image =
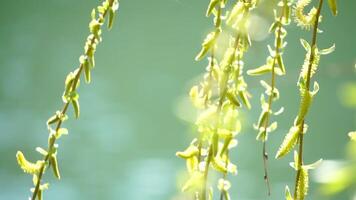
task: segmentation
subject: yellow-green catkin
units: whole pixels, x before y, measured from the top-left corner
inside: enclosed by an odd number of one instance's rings
[[[295,169],[296,173],[295,188],[293,198],[287,187],[286,192],[286,199],[299,200],[304,200],[308,192],[309,180],[309,170],[317,167],[321,160],[309,165],[305,165],[303,159],[303,153],[304,137],[307,131],[308,126],[306,125],[305,121],[314,97],[317,93],[319,89],[319,86],[317,82],[313,82],[313,89],[311,89],[311,79],[316,72],[319,64],[320,55],[325,55],[330,53],[336,49],[334,45],[327,49],[319,50],[317,46],[317,35],[322,32],[319,29],[319,24],[321,20],[321,11],[324,0],[314,0],[319,2],[318,7],[312,7],[308,14],[303,14],[303,9],[312,2],[309,0],[298,0],[294,9],[295,20],[298,26],[308,30],[312,28],[312,39],[311,44],[301,38],[301,43],[307,53],[302,68],[298,82],[301,97],[299,111],[292,127],[287,134],[276,155],[276,158],[280,158],[286,155],[298,144],[298,150],[294,150],[294,162],[290,165]],[[330,3],[329,4],[332,13],[336,13],[335,8],[336,4]]]
[[[264,178],[266,182],[268,189],[268,194],[270,194],[270,188],[267,165],[268,156],[266,148],[266,142],[270,133],[274,131],[277,127],[277,122],[270,122],[272,115],[278,115],[283,112],[283,107],[276,111],[272,111],[272,106],[273,102],[279,99],[279,92],[276,86],[276,75],[284,75],[286,72],[283,60],[283,51],[287,44],[284,40],[287,34],[285,27],[290,24],[291,3],[290,0],[280,0],[277,5],[279,9],[274,11],[275,16],[275,20],[272,24],[269,31],[270,33],[274,33],[275,37],[274,42],[274,47],[268,46],[269,54],[271,55],[268,56],[265,64],[259,67],[247,71],[247,74],[254,76],[269,74],[271,75],[271,79],[269,83],[268,83],[261,79],[261,84],[265,89],[264,94],[261,94],[261,106],[262,110],[258,122],[253,126],[258,132],[256,139],[263,142],[263,148],[262,152],[264,167]]]
[[[83,56],[82,54],[79,59],[80,64],[78,68],[67,75],[65,82],[65,87],[62,99],[64,103],[62,110],[58,111],[51,117],[47,120],[47,125],[49,132],[47,151],[40,147],[35,148],[43,157],[43,158],[33,163],[27,160],[22,152],[18,151],[16,155],[19,166],[27,173],[33,175],[33,180],[34,188],[31,188],[32,195],[31,200],[41,200],[43,196],[43,191],[48,189],[49,184],[42,181],[46,168],[52,168],[53,174],[60,180],[60,173],[57,158],[57,154],[58,144],[55,142],[62,136],[68,134],[68,130],[61,127],[64,121],[68,119],[66,113],[70,105],[72,104],[75,116],[77,119],[80,113],[78,88],[82,72],[84,72],[86,82],[89,83],[91,79],[90,74],[95,64],[94,57],[97,45],[102,41],[102,36],[101,38],[102,31],[101,29],[106,19],[108,20],[107,24],[109,29],[112,27],[115,13],[118,9],[119,4],[118,0],[104,0],[102,4],[95,9],[92,10],[91,17],[91,21],[89,24],[90,33],[85,44]]]
[[[207,16],[214,15],[214,21],[215,29],[207,36],[202,45],[202,49],[197,55],[196,60],[201,60],[204,56],[208,55],[208,65],[202,81],[197,85],[192,87],[190,91],[190,96],[193,104],[198,110],[198,116],[196,122],[198,136],[194,139],[186,150],[177,153],[176,155],[186,160],[189,177],[182,189],[184,191],[190,191],[193,195],[195,199],[204,200],[213,198],[213,190],[214,186],[208,184],[208,177],[210,169],[222,174],[216,185],[220,192],[220,199],[225,200],[231,199],[228,191],[231,185],[227,178],[227,173],[237,174],[237,166],[231,162],[229,154],[231,148],[237,145],[236,135],[240,132],[241,126],[238,109],[243,106],[250,108],[249,95],[247,91],[247,85],[243,77],[243,56],[250,46],[250,38],[247,29],[247,24],[251,10],[256,7],[257,1],[237,1],[225,19],[221,16],[227,2],[224,0],[211,0],[207,10]],[[229,36],[228,46],[222,58],[218,58],[215,54],[216,49],[220,50],[217,44],[218,37],[225,26],[229,26],[229,30],[233,30],[234,34]]]

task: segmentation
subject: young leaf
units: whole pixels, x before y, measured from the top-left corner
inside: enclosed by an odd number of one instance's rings
[[[305,50],[308,52],[312,49],[311,48],[309,44],[306,40],[302,39],[300,39],[300,41]]]
[[[47,125],[48,125],[58,122],[60,119],[57,114],[55,115],[54,115],[47,120]]]
[[[58,139],[63,135],[68,135],[68,129],[64,128],[59,128],[57,132],[55,134],[56,139]]]
[[[293,199],[288,186],[286,186],[285,189],[285,196],[286,200],[293,200]]]
[[[239,96],[241,99],[244,105],[249,109],[251,109],[251,105],[249,100],[248,97],[247,93],[244,91],[239,91]]]
[[[281,23],[280,21],[276,21],[270,26],[269,31],[269,33],[271,33],[275,31],[277,27],[278,27],[282,24]]]
[[[228,169],[227,171],[226,163],[225,161],[220,158],[222,157],[217,156],[213,158],[212,161],[212,165],[214,168],[215,169],[220,172],[223,173],[227,173]]]
[[[109,10],[109,16],[108,20],[109,18],[108,25],[108,29],[110,30],[112,28],[115,15],[115,11],[111,8]]]
[[[232,25],[234,20],[238,18],[238,16],[242,14],[244,9],[244,3],[240,1],[238,1],[234,6],[232,9],[232,10],[226,21],[226,24],[231,25]]]
[[[76,99],[74,99],[71,101],[74,109],[76,119],[77,118],[79,118],[80,112],[80,108],[79,101],[76,97]]]
[[[211,14],[213,10],[220,1],[221,0],[211,0],[209,4],[208,8],[206,12],[206,15],[207,17],[211,15],[209,14]]]
[[[228,92],[227,95],[228,98],[232,104],[238,107],[242,106],[240,104],[240,103],[236,97],[232,92]]]
[[[215,44],[215,40],[216,40],[219,34],[219,32],[218,31],[214,31],[210,33],[206,36],[206,37],[203,43],[202,44],[202,48],[201,50],[195,58],[196,61],[201,60],[211,48],[213,48]]]
[[[80,66],[84,68],[85,78],[86,83],[90,83],[90,69],[91,69],[88,57],[87,55],[82,55],[81,57],[80,55],[79,61],[82,66]]]
[[[313,163],[308,165],[304,165],[303,167],[308,170],[315,169],[319,166],[320,166],[321,162],[322,164],[323,159],[319,159],[319,160]]]
[[[192,173],[197,170],[198,166],[199,162],[198,164],[198,160],[197,156],[193,156],[191,157],[186,159],[186,166],[189,173]]]
[[[60,179],[60,174],[58,165],[57,158],[55,154],[52,154],[49,159],[50,164],[53,170],[54,175],[59,179]]]
[[[282,74],[284,75],[286,72],[285,67],[283,61],[282,55],[278,54],[280,55],[277,55],[276,60],[277,58],[277,62]]]
[[[40,147],[36,147],[36,151],[40,153],[41,155],[46,156],[47,156],[48,152],[42,148]]]
[[[334,49],[336,48],[334,43],[332,46],[326,49],[323,49],[319,51],[319,54],[322,55],[326,55],[331,53],[336,50]]]
[[[263,65],[255,69],[249,70],[247,72],[248,75],[253,76],[262,75],[266,73],[271,72],[272,68],[272,67],[273,66],[269,65],[265,64],[267,65]]]
[[[331,11],[334,16],[336,16],[338,12],[337,9],[337,5],[336,1],[338,0],[328,0],[328,4]]]
[[[180,157],[184,159],[187,159],[196,155],[199,153],[199,149],[195,146],[194,145],[190,145],[187,149],[182,152],[178,152],[177,151],[176,156]]]

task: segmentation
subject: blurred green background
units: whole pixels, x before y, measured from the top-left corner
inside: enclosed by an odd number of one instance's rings
[[[103,42],[98,48],[96,59],[97,66],[92,73],[92,84],[80,87],[81,116],[79,120],[74,120],[71,112],[69,121],[65,123],[70,133],[59,142],[59,157],[62,179],[58,181],[48,172],[44,178],[50,182],[50,189],[45,192],[45,199],[57,200],[96,199],[171,200],[186,199],[180,192],[178,181],[185,169],[185,162],[175,157],[175,151],[184,149],[194,136],[192,125],[194,113],[186,99],[190,87],[196,82],[208,62],[194,62],[193,58],[199,50],[201,42],[212,27],[212,20],[204,17],[208,0],[121,0],[119,13],[111,32],[104,31]],[[23,173],[17,165],[15,155],[17,150],[22,150],[30,160],[40,159],[39,155],[34,151],[36,146],[45,146],[47,141],[46,119],[62,106],[61,99],[65,76],[76,67],[87,35],[91,9],[99,4],[96,0],[18,0],[14,1],[3,1],[0,10],[0,129],[0,199],[24,199],[30,195],[31,177]],[[308,164],[320,158],[338,160],[345,158],[345,146],[348,141],[347,132],[356,129],[355,106],[352,100],[356,96],[344,91],[345,84],[353,88],[356,83],[356,52],[355,1],[339,1],[339,17],[332,17],[326,5],[321,29],[325,31],[319,38],[320,48],[329,47],[335,41],[337,49],[333,54],[322,57],[319,71],[315,77],[319,82],[321,89],[316,98],[308,118],[309,132],[305,139],[305,160]],[[292,160],[291,156],[277,161],[273,157],[285,134],[291,125],[298,109],[299,99],[296,83],[305,53],[298,41],[300,37],[310,40],[310,33],[293,26],[288,27],[288,46],[285,53],[287,76],[278,79],[277,84],[281,93],[281,100],[276,104],[285,106],[285,113],[278,117],[279,128],[270,138],[270,173],[272,184],[272,195],[269,199],[283,199],[286,183],[293,189],[294,171],[287,164]],[[256,132],[251,128],[260,113],[259,95],[263,90],[254,76],[246,80],[253,96],[251,112],[243,111],[244,123],[238,146],[232,155],[232,160],[238,165],[239,175],[229,177],[233,184],[232,199],[249,200],[267,200],[262,171],[261,144],[255,140]],[[263,64],[268,53],[266,46],[274,40],[272,36],[265,37],[272,19],[271,12],[261,9],[256,12],[253,47],[246,55],[245,70]],[[313,182],[308,199],[352,199],[356,188],[347,190],[336,196],[322,197],[318,192],[319,185]],[[272,6],[277,1],[268,1]]]

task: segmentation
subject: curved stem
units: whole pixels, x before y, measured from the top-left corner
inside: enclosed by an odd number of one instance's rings
[[[317,9],[315,24],[314,22],[312,37],[311,51],[309,59],[308,69],[306,83],[306,87],[309,91],[310,90],[310,86],[311,76],[312,66],[315,56],[314,56],[316,45],[317,40],[317,36],[319,21],[320,16],[323,3],[323,0],[319,0],[318,11]],[[297,197],[297,185],[299,181],[301,172],[301,170],[303,163],[303,152],[304,134],[304,130],[305,120],[303,120],[301,124],[301,131],[299,132],[298,141],[299,145],[298,158],[298,165],[295,183],[294,199],[298,198]]]

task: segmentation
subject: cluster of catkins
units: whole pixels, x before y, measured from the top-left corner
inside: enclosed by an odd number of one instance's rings
[[[190,90],[191,101],[198,111],[198,116],[195,123],[197,127],[198,135],[184,151],[175,154],[185,160],[189,177],[183,185],[182,190],[191,192],[194,198],[198,200],[214,199],[213,189],[215,185],[220,192],[220,200],[226,200],[231,199],[228,191],[231,185],[227,178],[228,173],[237,174],[237,166],[231,162],[229,151],[237,145],[236,137],[241,129],[239,114],[239,109],[243,106],[250,108],[249,100],[250,96],[247,90],[247,85],[243,78],[243,55],[251,45],[248,26],[251,10],[255,9],[260,3],[256,0],[237,0],[230,11],[225,11],[227,0],[211,0],[207,10],[207,16],[214,15],[215,30],[208,34],[202,45],[202,49],[197,56],[196,61],[208,56],[208,65],[202,81]],[[264,177],[270,190],[267,168],[267,157],[266,143],[269,133],[277,129],[277,121],[272,122],[271,117],[283,113],[283,107],[274,111],[271,104],[279,98],[279,92],[276,86],[276,77],[286,74],[283,58],[283,53],[287,44],[284,40],[287,34],[285,27],[290,24],[292,14],[296,25],[306,30],[313,29],[313,41],[311,46],[302,38],[301,43],[307,52],[298,83],[301,95],[301,102],[298,115],[292,127],[282,143],[277,153],[276,158],[282,157],[292,150],[296,144],[302,145],[303,141],[300,136],[306,133],[305,118],[312,100],[319,88],[318,84],[314,82],[314,90],[310,91],[309,87],[311,77],[316,71],[321,56],[330,53],[334,50],[335,46],[319,51],[316,45],[316,34],[320,32],[318,25],[321,19],[320,11],[324,0],[319,0],[318,8],[312,7],[308,13],[304,14],[304,8],[310,4],[312,0],[299,0],[295,3],[290,0],[280,0],[277,5],[278,9],[274,9],[274,20],[269,31],[275,35],[273,48],[268,45],[269,55],[264,65],[247,71],[248,75],[254,76],[270,74],[270,81],[261,80],[261,85],[265,88],[265,92],[261,96],[261,105],[262,111],[258,120],[254,127],[258,133],[256,139],[263,142],[263,157],[265,173]],[[294,198],[286,186],[286,199],[303,200],[307,193],[308,183],[308,170],[316,167],[321,160],[309,165],[302,164],[302,155],[295,152],[295,162],[291,165],[297,172]],[[224,30],[230,36],[229,45],[221,59],[217,57],[215,51],[220,48],[219,36]],[[222,174],[216,185],[212,184],[208,177],[210,169]],[[329,0],[329,6],[333,14],[336,15],[336,0]]]

